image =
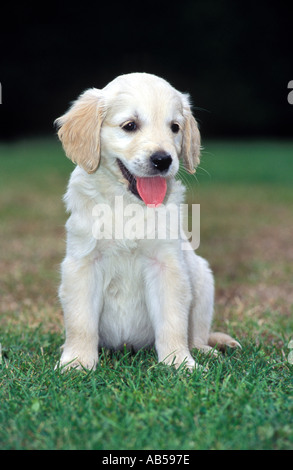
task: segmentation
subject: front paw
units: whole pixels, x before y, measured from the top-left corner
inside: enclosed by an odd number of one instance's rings
[[[194,359],[189,355],[191,354],[177,353],[171,353],[165,357],[161,360],[158,362],[162,362],[165,364],[174,366],[177,370],[180,366],[187,369],[191,371],[198,367],[198,364],[196,364]]]
[[[55,370],[59,369],[63,372],[70,369],[81,370],[87,369],[88,370],[95,370],[97,365],[98,359],[98,354],[74,354],[63,351],[59,362],[55,365]]]

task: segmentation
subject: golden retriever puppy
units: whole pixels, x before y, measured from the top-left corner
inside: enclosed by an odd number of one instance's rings
[[[181,226],[177,237],[170,235],[170,221],[181,224],[181,218],[174,215],[183,200],[184,188],[180,181],[175,180],[180,158],[187,171],[192,173],[199,162],[200,148],[200,136],[197,124],[191,113],[188,96],[179,92],[163,79],[147,73],[135,73],[119,76],[102,90],[93,88],[85,91],[65,114],[56,120],[59,129],[58,134],[67,156],[77,164],[70,178],[65,200],[70,216],[67,222],[67,251],[62,266],[62,280],[59,293],[64,313],[66,338],[59,365],[64,368],[71,367],[93,369],[97,366],[99,346],[114,349],[126,347],[135,349],[155,346],[159,361],[177,366],[183,363],[191,370],[196,365],[191,353],[193,347],[209,352],[214,345],[235,347],[240,345],[228,335],[210,332],[213,314],[214,292],[213,276],[206,261],[195,254],[192,246],[183,249]],[[162,222],[166,237],[159,234],[155,216]],[[149,223],[153,229],[142,229],[139,237],[140,228]],[[167,208],[171,208],[170,217],[165,217]],[[136,215],[131,220],[125,216],[131,213]]]

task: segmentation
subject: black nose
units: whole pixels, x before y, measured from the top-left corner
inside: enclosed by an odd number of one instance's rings
[[[172,162],[172,158],[171,155],[161,151],[162,152],[157,152],[152,155],[151,155],[150,159],[155,169],[159,170],[161,172],[167,170],[170,166]]]

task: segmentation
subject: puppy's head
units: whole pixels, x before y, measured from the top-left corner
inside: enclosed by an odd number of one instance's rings
[[[174,177],[178,170],[180,157],[188,172],[193,173],[199,162],[200,148],[200,136],[197,124],[191,112],[188,96],[177,91],[165,80],[150,74],[134,73],[118,77],[101,90],[91,89],[82,94],[65,115],[56,120],[59,127],[58,135],[63,144],[67,156],[90,173],[96,172],[101,158],[110,171],[119,172],[128,181],[130,191],[145,200],[144,195],[155,187],[159,188],[157,196],[161,198],[168,178]]]

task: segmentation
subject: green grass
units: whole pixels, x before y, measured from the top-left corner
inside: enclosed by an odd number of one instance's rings
[[[293,436],[292,423],[293,402],[292,393],[292,372],[277,349],[267,349],[263,344],[255,345],[247,341],[242,352],[231,352],[223,358],[207,362],[207,358],[198,354],[198,361],[209,369],[195,371],[190,375],[181,370],[177,371],[162,365],[157,365],[154,352],[140,352],[135,355],[102,351],[100,366],[96,372],[73,372],[62,374],[53,370],[60,339],[59,335],[25,329],[17,334],[9,334],[6,338],[7,347],[3,352],[1,379],[0,441],[3,449],[165,449],[175,450],[206,449],[291,449]]]
[[[223,356],[212,359],[194,351],[197,362],[203,366],[190,374],[157,363],[155,351],[141,351],[137,354],[102,352],[99,366],[95,372],[72,372],[62,374],[54,369],[64,339],[62,313],[57,298],[59,267],[65,248],[63,227],[66,217],[61,198],[73,165],[65,158],[57,140],[43,139],[0,146],[0,272],[0,344],[0,449],[166,449],[180,450],[207,449],[293,449],[293,367],[289,362],[289,341],[293,336],[293,296],[292,292],[293,264],[292,236],[293,226],[293,142],[206,142],[197,178],[188,178],[188,198],[201,203],[201,242],[199,253],[208,258],[216,276],[216,310],[215,327],[236,336],[244,348],[240,351],[229,351]]]
[[[293,179],[292,171],[293,167],[293,152],[292,141],[263,141],[259,140],[243,141],[232,141],[214,142],[203,143],[202,159],[201,165],[209,174],[209,178],[212,183],[244,184],[250,186],[257,184],[268,184],[286,186],[292,187]]]

